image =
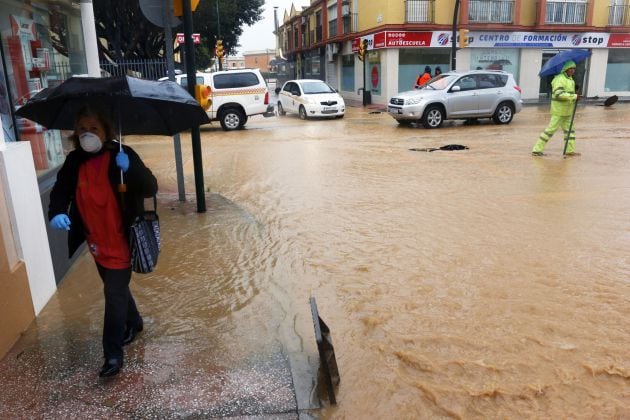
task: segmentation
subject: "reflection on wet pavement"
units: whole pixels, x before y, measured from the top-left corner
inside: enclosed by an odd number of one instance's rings
[[[438,130],[398,126],[390,116],[351,108],[343,120],[300,120],[294,117],[250,119],[246,130],[225,133],[215,125],[201,128],[208,213],[196,214],[194,202],[178,203],[171,140],[157,137],[127,139],[160,178],[160,213],[165,242],[156,273],[134,277],[132,287],[148,327],[129,348],[123,375],[105,385],[95,378],[99,363],[102,302],[98,276],[88,256],[81,258],[50,304],[0,366],[0,378],[21,394],[0,391],[0,407],[18,407],[28,412],[60,415],[71,396],[95,417],[267,415],[287,416],[318,405],[310,390],[316,356],[308,297],[316,296],[320,313],[331,328],[341,375],[336,408],[326,405],[317,414],[323,418],[393,418],[584,417],[621,418],[630,412],[630,341],[625,326],[630,315],[630,234],[629,104],[619,103],[611,108],[584,106],[577,111],[576,126],[578,158],[563,159],[560,132],[548,144],[545,158],[531,158],[531,147],[548,120],[547,106],[526,107],[507,127],[485,122],[473,126],[451,121]],[[189,136],[182,136],[187,194],[194,201],[194,185]],[[469,150],[420,153],[409,150],[447,145],[464,144]],[[292,393],[301,378],[307,391]],[[247,388],[260,383],[262,392]]]

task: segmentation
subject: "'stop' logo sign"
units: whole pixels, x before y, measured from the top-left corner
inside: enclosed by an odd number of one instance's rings
[[[438,36],[438,41],[439,45],[445,45],[449,42],[450,36],[450,34],[446,33],[440,33]]]
[[[581,44],[582,40],[582,36],[578,34],[574,34],[571,39],[571,43],[576,46],[578,46]]]

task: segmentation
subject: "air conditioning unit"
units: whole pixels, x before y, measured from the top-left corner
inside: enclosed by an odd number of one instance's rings
[[[342,5],[342,16],[349,16],[350,14],[350,6],[348,5]]]

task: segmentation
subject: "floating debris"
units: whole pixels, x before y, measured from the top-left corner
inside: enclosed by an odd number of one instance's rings
[[[412,151],[431,152],[438,150],[452,151],[459,150],[467,150],[470,148],[464,145],[454,144],[450,144],[443,146],[439,147],[425,148],[412,148],[408,150]]]

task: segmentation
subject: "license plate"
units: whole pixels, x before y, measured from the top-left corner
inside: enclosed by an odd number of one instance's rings
[[[323,108],[322,106],[322,111],[325,112],[327,112],[336,111],[336,107],[324,106]]]
[[[402,114],[402,109],[398,108],[390,107],[388,107],[388,112],[391,113]]]

